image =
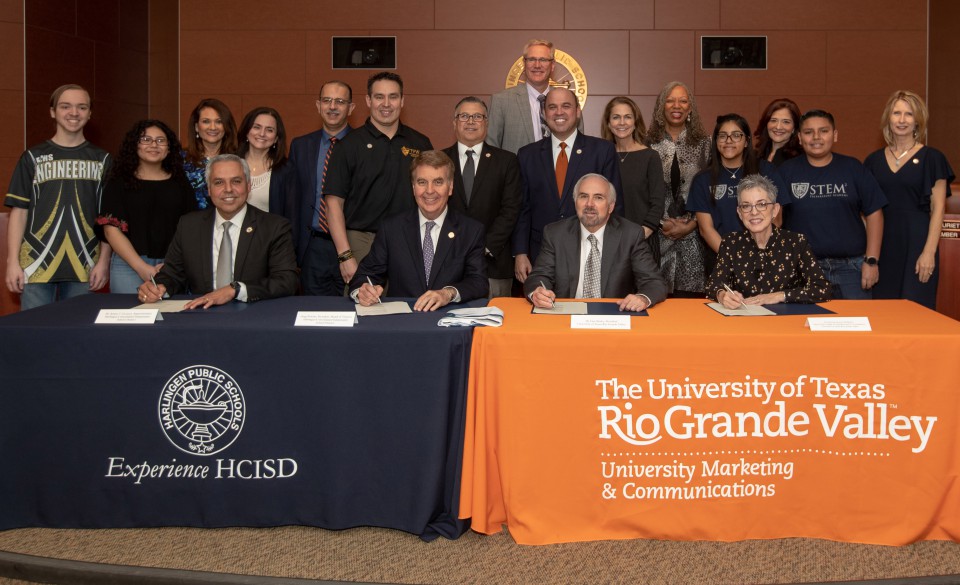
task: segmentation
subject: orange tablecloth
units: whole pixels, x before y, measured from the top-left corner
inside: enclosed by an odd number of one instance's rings
[[[806,316],[724,317],[704,306],[704,301],[673,299],[651,309],[649,317],[633,317],[631,331],[571,330],[569,316],[532,315],[524,299],[496,299],[492,303],[506,311],[503,328],[477,328],[474,334],[465,439],[460,513],[480,533],[496,533],[505,523],[516,541],[525,544],[632,538],[732,540],[795,537],[894,545],[929,539],[960,539],[960,439],[958,433],[960,402],[960,323],[907,301],[834,301],[823,305],[842,316],[869,316],[872,332],[812,332],[804,327]]]

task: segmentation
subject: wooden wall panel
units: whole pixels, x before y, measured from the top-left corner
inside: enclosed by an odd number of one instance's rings
[[[721,18],[724,28],[745,28],[778,30],[926,30],[927,0],[803,0],[784,2],[759,3],[754,0],[722,0]]]
[[[858,95],[875,94],[887,97],[896,89],[909,89],[922,95],[926,94],[926,31],[845,31],[827,33],[827,92],[834,95]]]
[[[182,30],[224,30],[247,31],[253,34],[253,39],[260,31],[284,30],[310,30],[320,28],[340,29],[351,28],[434,29],[434,0],[406,0],[402,2],[387,1],[362,6],[355,3],[338,0],[274,0],[268,3],[251,0],[187,0],[180,2]],[[487,11],[486,6],[473,3],[470,7],[477,10],[479,18]],[[465,28],[462,17],[458,28]]]
[[[551,30],[564,28],[564,6],[570,3],[563,0],[541,0],[537,2],[518,2],[514,0],[488,0],[482,3],[466,0],[439,0],[435,2],[436,29],[459,30]],[[578,28],[575,23],[566,23],[567,28]],[[532,37],[524,37],[517,50],[518,54],[525,40]],[[534,38],[550,38],[542,33]],[[423,24],[410,28],[429,28]]]
[[[715,29],[721,27],[720,14],[721,0],[686,0],[682,2],[671,0],[656,0],[655,7],[655,28],[659,30],[678,29],[686,30],[691,29]]]
[[[692,87],[694,83],[697,60],[695,48],[696,37],[693,31],[631,31],[630,36],[629,71],[629,93],[657,96],[665,83],[675,80],[681,81]]]
[[[584,2],[567,2],[565,6],[565,20],[567,28],[586,29],[621,30],[640,29],[654,29],[654,0],[592,0]]]

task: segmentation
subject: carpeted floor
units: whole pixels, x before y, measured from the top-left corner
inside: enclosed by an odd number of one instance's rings
[[[487,537],[470,532],[454,542],[442,539],[426,544],[413,535],[386,529],[360,528],[337,532],[305,527],[285,527],[262,529],[190,529],[180,528],[105,530],[23,529],[0,532],[1,551],[91,562],[297,578],[420,584],[643,583],[755,584],[817,582],[960,574],[960,545],[947,542],[925,542],[903,547],[884,547],[805,539],[792,539],[730,543],[639,540],[593,542],[532,547],[516,545],[507,533]]]

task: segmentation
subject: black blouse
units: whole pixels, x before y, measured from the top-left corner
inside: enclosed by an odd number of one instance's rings
[[[765,248],[759,248],[749,231],[734,232],[723,237],[719,249],[716,267],[707,282],[706,291],[715,299],[725,285],[747,297],[784,291],[787,302],[800,303],[815,303],[830,300],[830,286],[818,264],[805,237],[801,234],[780,229],[774,226],[772,234]]]
[[[101,203],[100,213],[97,222],[101,226],[110,225],[119,229],[128,238],[138,254],[153,258],[164,258],[168,247],[172,240],[181,216],[197,208],[197,201],[192,188],[186,180],[171,178],[164,180],[140,180],[137,188],[129,188],[121,178],[113,177],[105,186]]]

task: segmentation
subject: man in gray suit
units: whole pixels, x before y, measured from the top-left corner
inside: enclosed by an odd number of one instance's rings
[[[534,268],[525,282],[525,294],[535,306],[545,308],[552,306],[556,298],[622,298],[618,303],[620,310],[641,311],[666,298],[666,285],[649,250],[642,227],[623,218],[612,215],[616,200],[616,188],[600,174],[586,174],[578,181],[574,189],[577,216],[546,225],[542,247]]]
[[[550,89],[549,81],[553,73],[555,64],[553,44],[548,40],[532,39],[524,46],[523,59],[526,83],[519,83],[515,86],[492,95],[489,117],[489,128],[486,142],[492,145],[516,154],[521,147],[540,140],[550,134],[543,123],[541,112],[543,99]]]

